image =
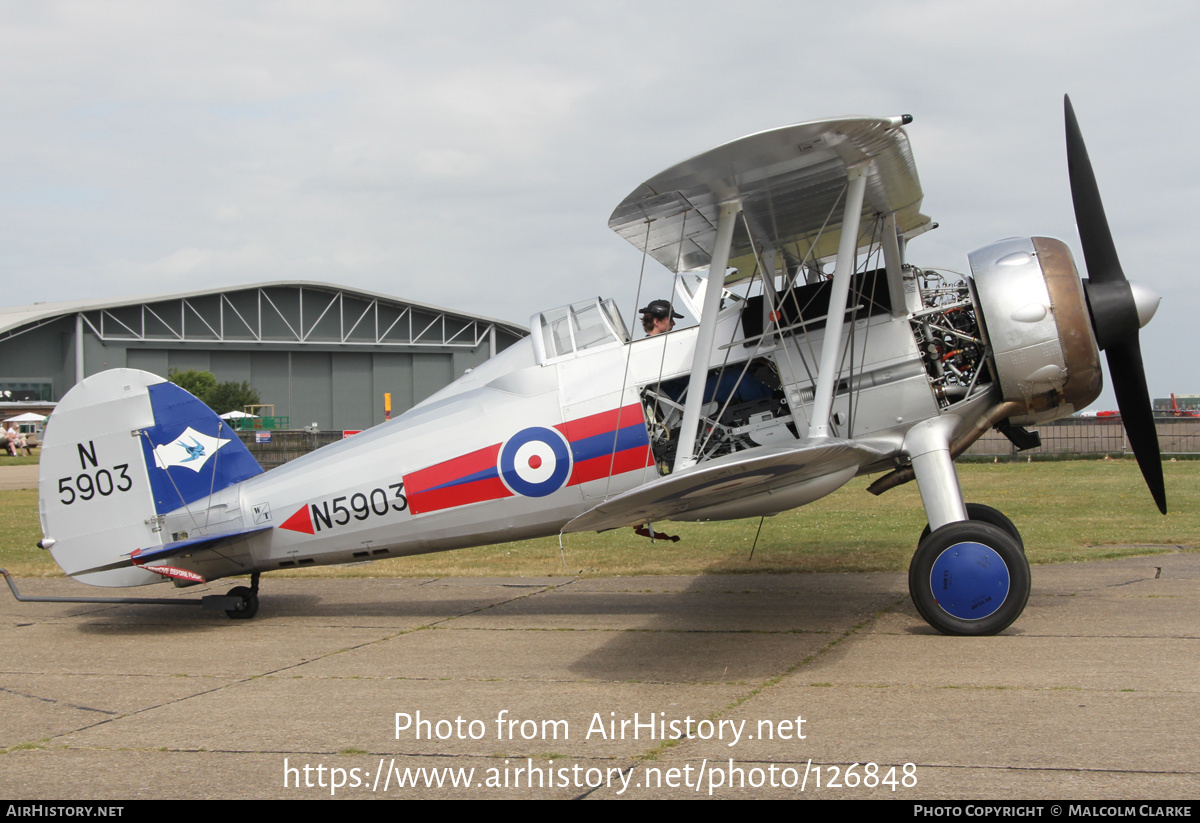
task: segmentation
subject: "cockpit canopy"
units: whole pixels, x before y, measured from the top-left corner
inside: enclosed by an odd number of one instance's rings
[[[613,345],[624,345],[630,341],[630,335],[612,299],[597,298],[535,314],[531,318],[531,337],[537,363],[542,365],[572,356],[586,349],[592,349]]]

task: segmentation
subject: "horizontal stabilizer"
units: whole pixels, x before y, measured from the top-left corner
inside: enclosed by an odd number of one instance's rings
[[[878,453],[852,441],[826,440],[817,445],[788,448],[767,448],[727,455],[677,472],[607,500],[569,522],[563,532],[597,531],[664,520],[716,520],[775,513],[804,504],[830,493],[854,476],[860,466],[878,459]]]
[[[174,556],[185,554],[193,555],[204,551],[213,549],[237,539],[270,530],[272,526],[259,526],[242,530],[175,541],[145,549],[137,549],[120,559],[95,568],[83,570],[76,574],[88,574],[130,567],[148,567],[152,564]]]
[[[242,537],[270,530],[272,525],[255,527],[222,534],[212,535],[170,542],[156,548],[135,552],[131,557],[135,558],[138,565],[142,565],[168,557],[215,547],[220,544]]]

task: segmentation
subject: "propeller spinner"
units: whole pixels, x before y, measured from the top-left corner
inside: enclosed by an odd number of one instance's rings
[[[1098,348],[1105,352],[1118,405],[1130,444],[1146,483],[1160,512],[1166,514],[1166,502],[1159,444],[1140,351],[1139,330],[1155,314],[1160,298],[1147,288],[1129,283],[1121,267],[1103,207],[1095,177],[1075,114],[1068,96],[1064,96],[1068,165],[1074,209],[1089,278],[1083,282]]]

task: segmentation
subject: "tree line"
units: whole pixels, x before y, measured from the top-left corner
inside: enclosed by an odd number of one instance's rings
[[[167,374],[169,380],[192,394],[218,414],[223,414],[234,410],[241,411],[245,405],[255,405],[261,402],[259,393],[246,381],[230,381],[219,383],[212,372],[193,370],[182,371],[172,367]]]

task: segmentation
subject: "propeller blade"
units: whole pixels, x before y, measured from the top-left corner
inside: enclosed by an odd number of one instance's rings
[[[1074,208],[1088,275],[1084,283],[1096,338],[1106,355],[1115,394],[1129,442],[1148,488],[1160,512],[1167,513],[1160,450],[1140,350],[1138,310],[1134,296],[1120,264],[1087,151],[1069,96],[1064,95],[1068,167]]]
[[[1146,484],[1160,512],[1166,514],[1166,500],[1160,450],[1153,413],[1143,369],[1139,341],[1136,333],[1132,338],[1110,347],[1106,354],[1118,405],[1129,442]]]
[[[1126,281],[1109,227],[1090,160],[1069,96],[1064,95],[1068,168],[1074,209],[1089,278],[1096,283]]]

